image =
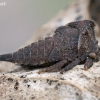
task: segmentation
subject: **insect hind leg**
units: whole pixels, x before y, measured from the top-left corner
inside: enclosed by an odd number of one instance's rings
[[[60,61],[53,65],[47,68],[41,70],[40,69],[38,73],[41,74],[39,73],[50,72],[55,72],[61,70],[64,65],[68,63],[68,61],[67,60],[64,60]]]

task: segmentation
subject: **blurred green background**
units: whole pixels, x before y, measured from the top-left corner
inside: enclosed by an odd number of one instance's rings
[[[22,45],[32,36],[33,32],[39,28],[42,25],[49,21],[54,16],[63,8],[71,2],[75,0],[0,0],[0,3],[5,2],[6,4],[5,6],[1,6],[0,4],[0,54],[2,54],[12,52],[16,50]]]

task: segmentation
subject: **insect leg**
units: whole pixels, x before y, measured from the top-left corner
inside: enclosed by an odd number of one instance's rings
[[[62,74],[66,71],[70,70],[71,69],[80,63],[82,61],[78,58],[77,58],[68,65],[64,68],[62,69],[60,73]]]
[[[64,65],[68,63],[68,61],[67,60],[63,60],[47,68],[43,69],[38,72],[39,74],[45,72],[53,72],[61,70],[61,69]]]
[[[86,59],[86,61],[84,67],[85,70],[89,69],[93,64],[93,59],[89,57]]]
[[[86,54],[82,56],[78,58],[77,58],[64,68],[62,69],[60,73],[62,74],[66,71],[70,70],[71,69],[82,62],[87,58],[87,55]]]

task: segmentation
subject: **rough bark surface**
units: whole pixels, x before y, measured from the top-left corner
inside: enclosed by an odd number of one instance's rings
[[[37,74],[38,70],[31,70],[23,69],[19,66],[14,66],[16,65],[2,62],[0,64],[1,67],[0,68],[1,73],[5,73],[4,74],[0,74],[0,100],[99,100],[100,98],[100,61],[98,62],[93,64],[93,68],[92,66],[88,71],[84,71],[83,69],[83,65],[79,65],[67,72],[62,75],[58,72],[50,73]],[[78,1],[72,4],[68,7],[66,7],[54,18],[49,22],[41,27],[38,31],[35,32],[35,35],[24,45],[27,45],[31,43],[40,39],[40,38],[44,38],[53,34],[54,30],[58,27],[66,24],[72,21],[79,20],[88,19],[92,19],[88,8],[91,1],[92,0],[78,0]],[[98,27],[96,27],[96,31],[97,35],[99,34]],[[12,70],[14,71],[11,73],[7,73]],[[100,45],[100,39],[98,36],[99,43]],[[78,16],[81,15],[82,17]]]

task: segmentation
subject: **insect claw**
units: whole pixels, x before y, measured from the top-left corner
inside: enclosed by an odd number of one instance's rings
[[[45,69],[41,69],[43,70],[39,70],[38,73],[39,74],[40,74],[45,72]]]
[[[60,74],[63,74],[65,72],[61,71]]]
[[[84,66],[84,70],[88,70],[88,66]]]

